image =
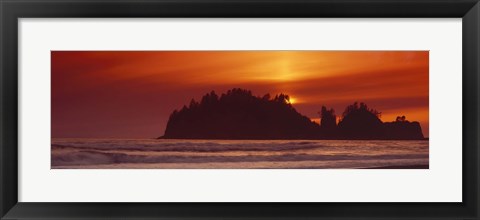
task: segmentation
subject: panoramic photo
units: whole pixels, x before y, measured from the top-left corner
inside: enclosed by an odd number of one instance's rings
[[[51,51],[51,169],[429,169],[429,51]]]

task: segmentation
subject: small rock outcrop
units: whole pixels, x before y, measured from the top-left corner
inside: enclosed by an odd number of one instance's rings
[[[423,133],[419,122],[411,122],[407,120],[405,116],[400,116],[393,122],[388,122],[384,123],[384,124],[386,135],[389,139],[405,140],[418,139],[424,139]]]

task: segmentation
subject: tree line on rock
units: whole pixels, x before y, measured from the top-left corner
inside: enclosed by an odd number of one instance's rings
[[[313,122],[307,117],[297,112],[290,102],[290,97],[285,94],[279,94],[272,98],[269,94],[259,97],[252,95],[251,91],[238,88],[234,88],[219,96],[213,91],[203,96],[200,103],[192,99],[189,105],[175,111],[170,115],[163,138],[170,139],[260,139],[264,140],[271,139],[424,139],[419,122],[408,122],[403,115],[394,122],[383,123],[380,119],[380,113],[363,103],[355,103],[346,107],[338,123],[334,110],[323,106],[319,112],[321,119],[320,124]]]

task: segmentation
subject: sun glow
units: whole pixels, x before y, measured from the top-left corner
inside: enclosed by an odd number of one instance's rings
[[[289,98],[289,102],[288,100],[289,104],[293,104],[298,103],[298,100],[297,99],[290,96]]]

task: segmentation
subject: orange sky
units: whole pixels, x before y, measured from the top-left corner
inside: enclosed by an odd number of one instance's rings
[[[399,115],[405,115],[407,120],[420,122],[425,136],[428,137],[429,103],[429,51],[180,51],[175,52],[163,51],[111,51],[107,52],[95,51],[51,51],[52,79],[52,137],[90,137],[149,138],[163,135],[167,120],[171,112],[190,102],[191,98],[198,100],[207,92],[214,90],[219,94],[229,89],[237,87],[251,90],[256,95],[287,93],[292,97],[294,107],[301,113],[313,119],[318,119],[318,112],[322,105],[333,107],[340,116],[346,106],[356,101],[364,102],[381,112],[383,121],[393,121]]]

